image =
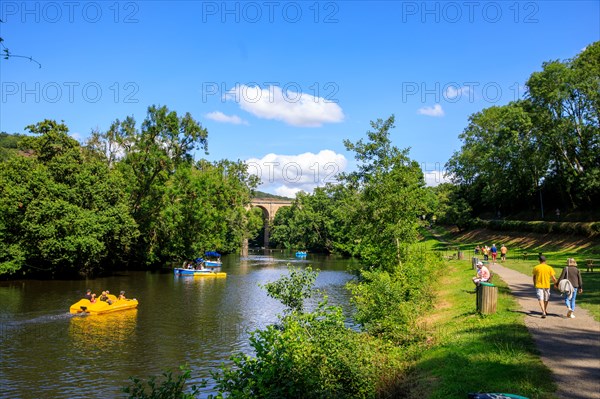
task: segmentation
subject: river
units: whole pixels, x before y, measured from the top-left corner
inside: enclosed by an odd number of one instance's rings
[[[114,276],[90,280],[58,281],[27,280],[0,282],[0,398],[66,398],[112,398],[125,397],[120,388],[129,384],[129,376],[146,377],[160,374],[166,369],[176,370],[179,365],[188,364],[192,372],[191,384],[210,377],[210,371],[215,370],[235,352],[252,353],[247,340],[251,331],[275,322],[283,307],[279,302],[268,297],[260,285],[274,280],[286,273],[288,262],[302,267],[310,265],[321,270],[315,286],[328,294],[330,304],[341,305],[349,316],[349,294],[343,286],[352,276],[345,271],[355,260],[309,254],[307,260],[295,259],[293,254],[278,252],[265,254],[261,252],[242,257],[229,255],[223,258],[223,271],[227,273],[227,278],[179,277],[169,273],[147,272],[122,272]],[[69,306],[80,299],[87,287],[97,294],[108,288],[113,294],[125,289],[127,297],[139,299],[138,309],[97,316],[75,316],[68,313]],[[203,397],[213,392],[210,384],[203,392]],[[315,300],[307,305],[314,306]]]

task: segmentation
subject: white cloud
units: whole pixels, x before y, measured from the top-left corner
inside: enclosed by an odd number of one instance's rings
[[[215,111],[209,113],[204,116],[207,118],[216,121],[226,123],[237,124],[241,124],[248,125],[248,122],[236,115],[232,115],[230,116],[223,113],[219,111]]]
[[[337,123],[343,121],[344,115],[340,106],[336,103],[328,101],[321,97],[317,97],[304,93],[300,93],[289,90],[283,91],[279,86],[269,86],[263,89],[258,86],[237,85],[227,92],[226,98],[237,102],[241,108],[259,118],[279,120],[293,126],[310,127],[319,127],[326,123]]]
[[[299,191],[312,192],[315,187],[323,186],[327,183],[335,183],[336,175],[344,171],[347,165],[347,159],[342,155],[330,150],[322,150],[316,154],[309,152],[296,155],[289,155],[267,154],[262,159],[254,158],[246,160],[249,172],[260,177],[262,184],[259,190],[292,197]]]
[[[304,191],[300,188],[291,188],[284,185],[280,186],[275,189],[275,194],[277,195],[286,197],[291,198],[295,198],[296,194],[301,191]]]
[[[445,114],[440,104],[435,104],[434,107],[423,107],[419,109],[418,108],[418,113],[422,115],[430,116],[435,117],[441,117]]]
[[[444,171],[434,170],[424,171],[424,177],[426,185],[435,187],[443,183],[447,183],[451,182],[450,177]]]
[[[77,141],[81,143],[84,143],[84,138],[82,134],[77,132],[72,132],[68,134],[70,135],[69,136]]]
[[[460,100],[460,98],[464,95],[468,95],[470,92],[470,88],[467,86],[460,87],[448,86],[445,91],[444,96],[448,101],[452,101],[454,102]]]

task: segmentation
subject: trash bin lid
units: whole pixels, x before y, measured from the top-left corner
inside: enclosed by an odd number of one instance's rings
[[[481,282],[480,284],[483,286],[489,286],[494,287],[494,284],[486,282]]]
[[[469,399],[524,399],[528,399],[527,397],[519,396],[521,395],[502,393],[469,393],[468,396]]]

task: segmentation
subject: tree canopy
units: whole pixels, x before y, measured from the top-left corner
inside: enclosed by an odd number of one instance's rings
[[[454,154],[447,164],[447,169],[463,198],[471,205],[476,214],[488,211],[495,215],[499,212],[505,214],[537,209],[538,216],[543,217],[544,208],[579,209],[588,207],[600,200],[600,42],[594,42],[571,60],[544,62],[541,71],[532,73],[526,84],[527,94],[523,99],[501,106],[490,107],[470,116],[468,125],[459,137],[463,142],[461,149]]]

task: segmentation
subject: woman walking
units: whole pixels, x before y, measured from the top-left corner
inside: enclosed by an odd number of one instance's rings
[[[571,318],[575,318],[575,313],[574,315],[576,297],[578,293],[582,293],[582,280],[580,271],[577,267],[577,262],[572,258],[567,259],[567,266],[563,269],[561,274],[556,284],[557,288],[561,280],[568,279],[573,287],[572,292],[568,295],[565,294],[565,303],[568,309],[567,316]]]

